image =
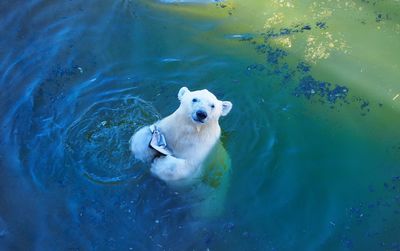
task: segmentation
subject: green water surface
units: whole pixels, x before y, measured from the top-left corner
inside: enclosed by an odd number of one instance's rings
[[[400,84],[400,1],[299,1],[293,0],[247,1],[236,0],[207,5],[144,3],[137,13],[141,18],[141,57],[177,58],[152,65],[152,78],[172,82],[174,86],[187,85],[193,89],[207,88],[222,98],[233,101],[234,107],[230,115],[222,120],[223,135],[222,140],[232,160],[232,176],[225,211],[237,219],[235,227],[227,232],[226,241],[214,247],[218,250],[398,250],[400,246],[400,168],[399,164],[400,142],[399,134]],[[301,79],[306,76],[320,83],[330,83],[330,91],[337,85],[347,89],[333,101],[317,90],[299,88]],[[163,114],[174,110],[172,104]]]

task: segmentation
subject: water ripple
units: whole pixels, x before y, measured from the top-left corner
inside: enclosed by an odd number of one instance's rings
[[[130,154],[128,141],[132,133],[139,128],[156,121],[159,117],[154,108],[144,101],[137,98],[128,98],[121,100],[116,99],[102,101],[93,105],[75,122],[67,129],[66,140],[67,165],[76,168],[91,180],[104,183],[111,183],[140,178],[141,173],[140,165]]]

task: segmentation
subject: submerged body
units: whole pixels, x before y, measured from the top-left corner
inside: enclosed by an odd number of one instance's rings
[[[136,158],[144,162],[151,162],[151,172],[157,177],[171,184],[190,182],[200,177],[202,173],[202,164],[219,139],[221,131],[218,121],[220,116],[224,116],[228,114],[233,105],[228,101],[219,101],[213,94],[206,90],[195,91],[191,92],[186,87],[182,87],[178,94],[178,98],[181,102],[179,107],[175,112],[154,124],[164,136],[172,155],[162,155],[148,145],[152,138],[152,133],[149,126],[143,127],[133,135],[130,141],[130,148]]]

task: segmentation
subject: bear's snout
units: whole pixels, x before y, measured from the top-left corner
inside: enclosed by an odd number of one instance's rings
[[[198,110],[197,112],[196,110],[196,117],[199,122],[205,122],[203,121],[207,118],[207,114],[206,112],[202,110]]]

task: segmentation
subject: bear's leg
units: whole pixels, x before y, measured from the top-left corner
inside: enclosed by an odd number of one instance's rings
[[[156,157],[157,153],[155,150],[149,147],[149,144],[152,137],[152,134],[149,128],[149,126],[145,126],[135,133],[131,138],[129,142],[130,142],[130,149],[133,153],[136,159],[137,159],[143,162],[150,162]]]
[[[188,165],[184,159],[175,158],[175,157],[168,155],[169,156],[165,156],[154,159],[154,160],[151,166],[151,172],[156,176],[165,181],[173,181],[181,179],[189,176],[191,173],[192,168]]]

